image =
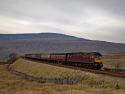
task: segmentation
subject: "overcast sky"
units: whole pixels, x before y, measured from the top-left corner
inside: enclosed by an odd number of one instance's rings
[[[89,39],[100,40],[108,41],[125,43],[125,0],[0,0],[0,32],[1,34],[16,33],[33,33],[50,32],[61,33]]]

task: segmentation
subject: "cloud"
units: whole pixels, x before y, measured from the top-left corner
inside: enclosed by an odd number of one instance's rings
[[[123,0],[52,0],[54,1],[48,0],[0,0],[0,33],[28,33],[49,32],[53,32],[67,34],[85,38],[99,40],[103,40],[117,42],[121,42],[125,43],[125,37],[124,39],[125,29],[125,5],[124,7],[125,1]]]

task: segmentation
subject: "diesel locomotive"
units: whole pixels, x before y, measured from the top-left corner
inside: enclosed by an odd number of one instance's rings
[[[39,53],[35,54],[25,54],[25,56],[26,58],[35,59],[48,62],[49,63],[56,63],[65,65],[69,65],[78,67],[82,67],[86,68],[95,69],[99,70],[100,69],[103,67],[102,56],[100,53],[96,52],[77,52],[73,53],[41,53],[37,54]]]

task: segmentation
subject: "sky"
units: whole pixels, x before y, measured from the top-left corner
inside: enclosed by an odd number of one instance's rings
[[[0,34],[5,34],[26,33],[35,33],[50,32],[66,34],[75,36],[88,39],[96,40],[100,40],[114,42],[125,43],[125,0],[0,0]]]

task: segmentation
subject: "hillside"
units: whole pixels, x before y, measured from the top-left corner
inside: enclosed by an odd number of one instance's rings
[[[0,34],[0,57],[5,57],[9,55],[7,54],[13,53],[13,52],[21,55],[27,53],[32,53],[49,52],[77,52],[84,51],[82,52],[91,51],[96,51],[104,53],[116,53],[125,52],[125,44],[115,43],[108,42],[102,41],[89,40],[75,37],[74,36],[70,36],[62,34],[52,33],[41,33],[37,34]]]

